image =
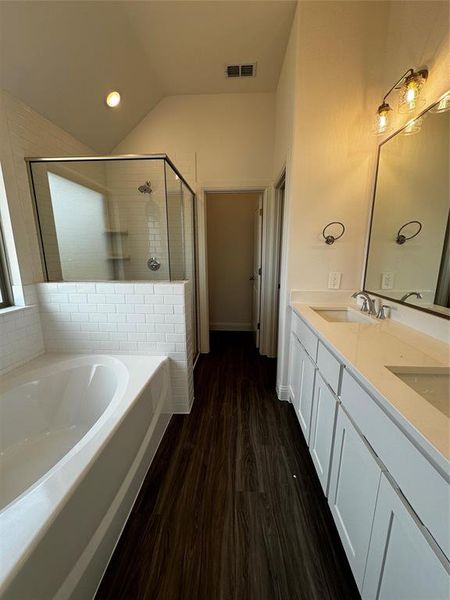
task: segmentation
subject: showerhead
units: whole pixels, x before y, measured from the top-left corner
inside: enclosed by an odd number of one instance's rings
[[[152,192],[151,184],[150,181],[146,181],[145,184],[142,185],[138,187],[138,190],[139,192],[145,194],[143,193],[151,194]]]

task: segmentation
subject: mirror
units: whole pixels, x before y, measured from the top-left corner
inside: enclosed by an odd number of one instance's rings
[[[436,112],[438,104],[431,107],[412,123],[396,133],[380,145],[364,285],[365,291],[450,319],[450,234],[449,219],[450,197],[450,112]]]

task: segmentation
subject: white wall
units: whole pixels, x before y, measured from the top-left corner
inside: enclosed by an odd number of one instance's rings
[[[6,211],[2,207],[2,217],[11,222],[15,251],[12,251],[13,241],[8,235],[7,240],[13,283],[17,285],[24,285],[43,280],[39,249],[27,171],[24,157],[43,156],[93,155],[93,151],[79,142],[73,137],[9,94],[1,90],[0,95],[0,163],[2,167],[8,203],[9,215],[4,216]]]
[[[447,2],[378,2],[346,1],[314,2],[306,0],[299,3],[276,95],[277,114],[275,139],[274,178],[279,171],[282,157],[286,155],[287,171],[284,253],[281,296],[279,348],[278,390],[281,396],[286,385],[289,319],[289,295],[292,290],[326,290],[329,271],[342,271],[341,289],[350,292],[361,288],[364,263],[364,248],[375,173],[377,144],[382,141],[372,134],[375,112],[384,94],[408,67],[430,67],[430,76],[426,86],[427,102],[431,103],[450,88],[448,6]],[[333,246],[326,246],[321,238],[321,229],[330,220],[342,220],[347,228],[346,235]],[[395,126],[399,126],[412,117],[395,113]],[[403,319],[398,310],[395,318]]]
[[[252,330],[253,294],[253,284],[249,279],[253,272],[254,250],[254,229],[255,211],[259,208],[259,193],[212,193],[207,195],[208,269],[209,293],[209,308],[210,330]]]
[[[271,93],[253,94],[236,94],[173,96],[164,98],[114,150],[113,154],[128,153],[167,153],[193,188],[201,184],[254,182],[271,181],[275,96]]]

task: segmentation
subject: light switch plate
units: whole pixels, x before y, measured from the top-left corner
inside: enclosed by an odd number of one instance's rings
[[[342,274],[341,272],[330,272],[329,274],[328,285],[328,289],[339,289],[341,284],[341,280]]]
[[[393,289],[394,283],[394,273],[392,272],[383,272],[382,275],[381,288],[384,290],[388,290]]]

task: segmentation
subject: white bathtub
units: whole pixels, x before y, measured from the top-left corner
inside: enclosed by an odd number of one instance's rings
[[[0,598],[17,600],[79,598],[87,599],[93,596],[172,413],[170,398],[168,358],[139,356],[61,355],[47,354],[0,379]]]

